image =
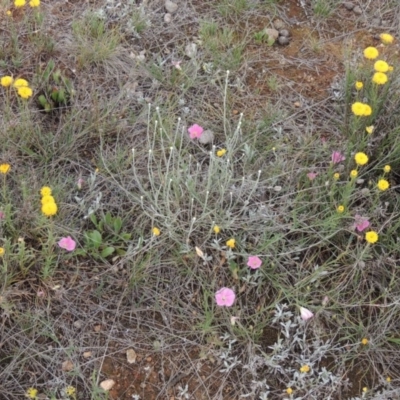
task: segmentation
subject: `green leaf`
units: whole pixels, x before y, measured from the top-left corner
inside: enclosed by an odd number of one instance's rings
[[[107,212],[105,216],[105,221],[107,225],[111,227],[113,222],[113,219],[110,212]]]
[[[107,247],[102,250],[101,255],[104,259],[105,258],[109,256],[114,253],[115,249],[116,248],[109,246],[111,247]]]
[[[121,236],[122,239],[125,240],[130,240],[132,235],[129,233],[122,233]]]
[[[119,233],[122,227],[122,219],[120,217],[116,217],[114,220],[114,229],[115,233]]]
[[[90,216],[90,219],[93,224],[97,227],[98,224],[96,216],[93,212]]]
[[[100,232],[96,230],[92,230],[94,231],[88,232],[88,236],[91,243],[95,248],[99,248],[101,246],[102,242],[102,236]]]

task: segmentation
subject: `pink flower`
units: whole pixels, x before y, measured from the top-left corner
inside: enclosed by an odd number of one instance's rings
[[[68,237],[62,238],[58,243],[59,247],[64,249],[68,251],[72,251],[74,250],[76,246],[76,242],[69,236]]]
[[[188,128],[188,131],[191,139],[193,139],[200,138],[201,134],[202,134],[204,129],[200,126],[197,124],[195,124]]]
[[[354,218],[355,218],[355,222],[353,225],[353,229],[355,229],[361,232],[370,226],[370,223],[367,218],[361,216],[357,214],[356,214]]]
[[[178,61],[172,61],[172,64],[176,69],[181,70],[182,70],[181,66],[180,65],[182,61],[180,60]]]
[[[252,269],[257,269],[261,267],[262,261],[259,257],[255,256],[250,256],[248,259],[247,266],[251,268]]]
[[[345,158],[340,152],[336,151],[334,151],[331,157],[333,165],[334,164],[340,163],[340,162],[345,160]]]
[[[215,299],[218,306],[224,306],[228,307],[232,306],[235,300],[235,294],[233,290],[225,287],[224,287],[220,289],[215,293]]]
[[[84,180],[81,178],[79,178],[77,182],[77,186],[79,190],[81,190],[84,183]]]
[[[306,321],[312,318],[314,315],[311,311],[303,307],[300,307],[301,318],[305,321]]]
[[[5,216],[4,212],[0,211],[0,220],[5,218]]]
[[[307,176],[310,180],[314,180],[318,174],[318,173],[311,172],[307,174]]]

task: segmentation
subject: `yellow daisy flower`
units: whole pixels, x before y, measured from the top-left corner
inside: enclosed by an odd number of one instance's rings
[[[11,86],[14,80],[11,76],[3,76],[0,81],[1,85],[1,86],[6,87],[7,87]]]
[[[367,155],[366,154],[362,152],[357,152],[354,157],[356,164],[361,166],[366,164],[367,163],[369,159]]]
[[[225,155],[227,151],[226,149],[221,149],[216,152],[216,153],[218,157],[221,157]]]
[[[395,38],[391,35],[387,33],[382,33],[381,35],[380,33],[380,38],[383,43],[385,44],[389,44],[393,43],[394,39]]]
[[[375,72],[372,79],[373,83],[374,83],[378,85],[382,85],[385,84],[388,80],[388,78],[386,74],[382,72]]]
[[[22,87],[28,87],[29,85],[28,81],[24,80],[26,79],[19,78],[15,80],[13,84],[13,87],[17,88]]]
[[[47,186],[43,186],[40,191],[41,196],[51,196],[52,192],[52,189],[51,188]]]
[[[42,213],[47,216],[53,216],[57,214],[58,208],[55,202],[48,202],[42,205]]]
[[[6,163],[2,163],[4,164],[0,164],[0,173],[5,175],[6,174],[8,173],[11,167],[10,168],[10,164]]]
[[[32,96],[33,92],[31,88],[27,87],[19,87],[17,90],[19,96],[24,99],[27,99]]]
[[[378,50],[374,47],[367,47],[364,51],[363,53],[365,58],[370,59],[376,59],[379,55],[379,54]]]
[[[388,71],[389,70],[389,66],[388,63],[382,60],[378,60],[374,63],[374,67],[375,71],[384,73]]]
[[[219,234],[221,229],[220,228],[218,225],[214,225],[213,230],[213,231],[215,234]]]
[[[357,90],[361,90],[362,89],[364,85],[363,86],[363,82],[359,81],[356,81],[355,83],[355,87]]]
[[[15,0],[14,3],[15,7],[20,8],[18,7],[22,7],[26,4],[26,0]]]
[[[300,372],[305,373],[309,372],[310,371],[310,367],[308,365],[304,365],[300,368]]]
[[[365,233],[365,239],[368,243],[373,244],[377,242],[379,238],[378,234],[374,231],[370,231]]]
[[[378,182],[377,186],[379,190],[384,191],[386,191],[389,187],[390,186],[389,182],[385,179],[380,179]]]
[[[156,227],[153,227],[152,230],[153,235],[155,236],[159,236],[161,233],[160,229]]]
[[[391,166],[389,165],[385,165],[383,169],[385,173],[389,173],[391,170]]]
[[[235,248],[236,241],[234,241],[236,240],[232,238],[230,239],[226,242],[226,244],[227,246],[232,249]]]

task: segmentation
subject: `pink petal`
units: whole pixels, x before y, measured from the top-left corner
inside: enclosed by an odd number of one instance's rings
[[[204,129],[200,126],[197,124],[195,124],[188,128],[188,131],[191,139],[195,139],[200,137],[203,132]]]
[[[76,243],[69,235],[68,237],[62,238],[58,243],[59,247],[64,249],[68,251],[72,251],[75,250],[76,244]]]
[[[312,318],[314,315],[311,311],[306,308],[302,307],[300,307],[301,318],[305,321],[306,321]]]
[[[355,216],[355,222],[353,226],[353,228],[360,232],[361,232],[370,226],[370,223],[367,218],[361,216],[357,214]]]
[[[218,306],[224,306],[229,307],[233,305],[236,296],[233,290],[229,288],[224,287],[220,289],[215,293],[215,299]]]
[[[335,164],[340,163],[340,162],[345,160],[345,158],[340,152],[336,151],[335,150],[332,154],[331,159],[333,164]]]
[[[318,173],[311,172],[307,174],[307,176],[310,180],[314,180],[315,178],[318,174]]]
[[[261,267],[262,261],[259,257],[255,256],[250,256],[248,259],[247,266],[251,268],[252,269],[257,269]]]

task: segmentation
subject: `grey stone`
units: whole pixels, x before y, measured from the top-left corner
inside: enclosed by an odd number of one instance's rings
[[[282,36],[281,35],[278,39],[278,43],[281,45],[285,45],[289,44],[290,41],[288,37]]]
[[[170,0],[166,0],[165,3],[165,8],[167,11],[167,12],[172,14],[173,13],[177,11],[178,7],[178,5]]]
[[[279,31],[279,35],[284,37],[288,37],[290,36],[290,32],[286,29],[282,29]]]
[[[212,131],[210,130],[205,130],[201,135],[198,140],[201,144],[205,144],[212,143],[214,139],[214,135]]]
[[[361,7],[357,6],[353,8],[353,12],[358,15],[361,15],[363,11],[362,11]]]
[[[353,3],[349,2],[344,2],[343,4],[346,9],[350,11],[354,9],[354,7],[355,7]]]

